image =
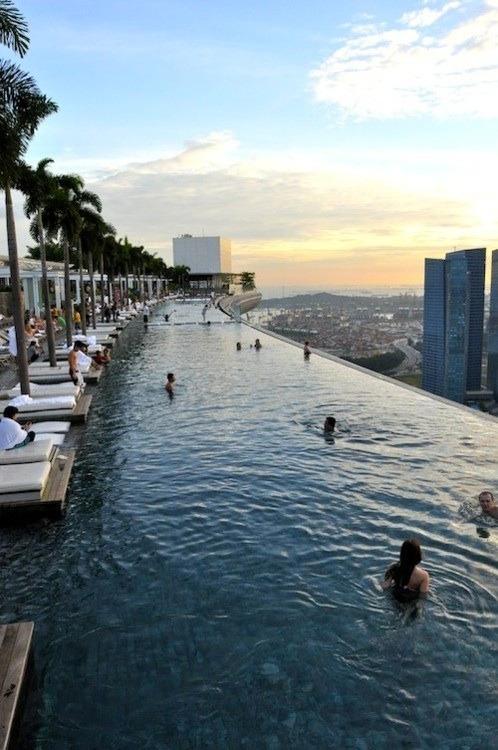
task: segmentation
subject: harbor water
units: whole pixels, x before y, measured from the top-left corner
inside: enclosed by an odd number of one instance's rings
[[[1,622],[34,620],[34,684],[27,701],[23,747],[38,750],[161,750],[288,749],[387,750],[393,748],[474,750],[496,746],[498,607],[498,529],[460,518],[458,506],[484,489],[497,490],[496,453],[498,422],[312,354],[306,362],[300,348],[208,312],[211,325],[202,325],[201,306],[177,304],[169,325],[156,311],[147,330],[136,320],[115,349],[109,370],[101,380],[77,455],[65,517],[1,528]],[[418,536],[433,586],[423,606],[401,605],[379,587],[386,567],[396,559],[403,539]],[[340,431],[333,440],[325,440],[321,428],[327,414],[336,416]],[[177,378],[173,399],[163,390],[168,370]],[[262,350],[250,347],[259,336]]]

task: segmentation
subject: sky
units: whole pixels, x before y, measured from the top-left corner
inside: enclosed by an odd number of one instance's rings
[[[34,166],[41,158],[53,158],[53,173],[78,173],[103,201],[103,218],[114,225],[118,234],[172,264],[172,238],[181,234],[226,236],[232,241],[232,271],[255,271],[257,287],[423,286],[423,257],[440,258],[453,249],[487,247],[489,256],[498,245],[498,217],[494,183],[498,169],[496,130],[498,115],[498,0],[313,0],[291,3],[286,0],[254,0],[246,4],[215,0],[16,0],[30,27],[30,50],[19,64],[35,78],[41,90],[60,107],[41,125],[30,145],[26,160]],[[21,199],[17,199],[16,216],[20,255],[29,242]],[[8,252],[0,234],[0,255]],[[2,47],[2,58],[12,56]]]

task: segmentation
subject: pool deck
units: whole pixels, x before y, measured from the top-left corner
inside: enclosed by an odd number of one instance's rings
[[[0,682],[1,686],[0,711],[0,750],[8,750],[10,743],[16,721],[21,717],[18,716],[23,690],[27,675],[29,658],[34,627],[34,622],[21,622],[12,624],[0,625]]]

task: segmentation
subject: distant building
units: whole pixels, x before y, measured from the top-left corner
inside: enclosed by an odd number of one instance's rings
[[[488,346],[487,369],[487,387],[492,390],[496,399],[498,396],[498,250],[493,250],[492,255],[491,284],[490,291],[490,305],[488,327]]]
[[[228,286],[232,273],[231,240],[219,236],[211,237],[196,237],[189,235],[183,235],[173,239],[173,261],[175,266],[182,265],[190,268],[189,278],[191,287],[201,289],[221,289]]]
[[[425,259],[424,309],[423,326],[423,358],[422,387],[425,390],[440,396],[444,396],[445,325],[445,305],[446,301],[445,288],[445,260]]]
[[[425,259],[423,371],[422,386],[425,390],[461,403],[465,402],[467,392],[481,389],[484,301],[485,248],[449,252],[443,260]]]

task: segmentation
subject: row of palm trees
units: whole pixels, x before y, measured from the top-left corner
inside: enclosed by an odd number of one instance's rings
[[[113,282],[117,275],[123,275],[126,281],[126,295],[129,296],[128,284],[129,272],[137,279],[151,273],[160,278],[174,278],[175,270],[188,278],[188,269],[168,269],[163,261],[139,247],[132,246],[127,239],[116,239],[116,229],[103,219],[100,197],[85,189],[83,178],[77,175],[54,175],[48,169],[52,159],[42,159],[34,170],[24,160],[29,143],[43,120],[58,109],[57,105],[41,93],[34,79],[12,62],[0,60],[0,186],[5,196],[7,235],[21,393],[29,395],[28,366],[24,336],[24,314],[21,290],[18,253],[12,197],[12,189],[20,190],[25,196],[24,211],[31,220],[30,234],[38,242],[42,273],[42,290],[47,324],[51,319],[50,297],[47,270],[47,247],[57,243],[63,248],[64,272],[64,302],[67,344],[71,345],[73,316],[70,277],[71,261],[79,267],[82,329],[86,334],[86,296],[83,281],[84,256],[90,276],[92,323],[96,327],[95,313],[96,305],[93,275],[95,266],[99,266],[101,278],[101,309],[104,307],[104,273],[109,279],[109,299],[113,294]],[[0,0],[0,42],[23,58],[29,47],[28,28],[25,19],[10,0]],[[47,341],[51,366],[56,366],[55,340],[52,327],[47,325]],[[76,262],[70,256],[76,252]]]

